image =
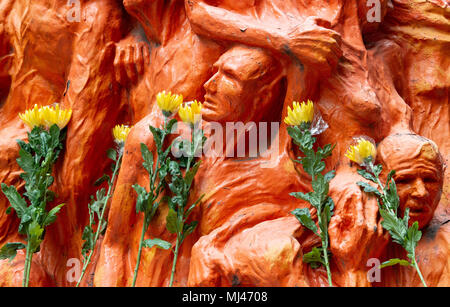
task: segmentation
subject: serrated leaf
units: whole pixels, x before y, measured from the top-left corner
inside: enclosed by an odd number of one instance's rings
[[[162,144],[162,137],[163,131],[162,133],[161,129],[153,127],[154,126],[149,126],[149,128],[153,136],[154,141],[156,145],[158,153],[161,152]]]
[[[403,221],[396,216],[394,216],[389,212],[386,210],[381,208],[379,211],[383,219],[381,222],[382,227],[387,230],[390,234],[393,241],[403,246],[404,245],[404,241],[407,231],[406,227],[403,223]]]
[[[2,182],[1,187],[1,188],[4,194],[5,195],[16,212],[16,213],[19,218],[23,218],[22,217],[24,213],[27,208],[27,204],[25,200],[19,194],[14,186],[8,186]]]
[[[308,208],[299,208],[294,210],[290,213],[292,214],[296,217],[303,226],[309,229],[315,233],[315,234],[319,235],[317,227],[315,223],[312,219]]]
[[[371,174],[365,170],[363,169],[358,169],[357,172],[359,175],[366,179],[375,183],[377,182],[376,178]]]
[[[11,261],[14,259],[17,254],[17,250],[25,249],[26,247],[27,246],[22,243],[21,243],[15,242],[17,243],[8,243],[3,246],[0,250],[0,260],[8,259]]]
[[[170,242],[165,241],[161,239],[156,238],[154,239],[148,239],[143,241],[143,246],[147,248],[151,248],[155,246],[158,248],[166,250],[170,249],[172,245]]]
[[[25,172],[30,173],[34,172],[36,167],[35,165],[33,156],[28,152],[22,149],[20,149],[19,153],[20,157],[16,159],[16,160],[18,164]]]
[[[144,168],[146,169],[149,174],[153,174],[154,160],[153,154],[148,148],[146,144],[142,143],[140,144],[141,148],[141,153],[144,161],[143,164]]]
[[[363,188],[364,192],[368,193],[372,193],[380,197],[383,195],[378,191],[378,189],[377,188],[372,186],[369,184],[368,183],[359,181],[358,183],[357,181],[357,185]]]
[[[412,260],[414,260],[415,249],[422,236],[422,232],[420,231],[419,230],[419,225],[417,221],[415,221],[408,229],[406,235],[406,237],[404,241],[404,247],[405,249],[408,253],[408,257]]]

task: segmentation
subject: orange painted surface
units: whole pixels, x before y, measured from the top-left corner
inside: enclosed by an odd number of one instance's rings
[[[185,240],[180,251],[174,286],[318,286],[327,284],[325,270],[311,268],[302,261],[302,255],[320,242],[288,212],[309,205],[290,196],[290,192],[309,192],[309,178],[294,160],[299,154],[287,133],[283,120],[292,101],[314,100],[329,128],[318,137],[318,145],[337,144],[326,170],[335,169],[337,174],[329,188],[336,207],[330,226],[332,276],[336,286],[420,286],[420,281],[412,268],[383,268],[381,283],[370,283],[366,278],[368,258],[405,257],[380,228],[376,202],[363,193],[356,184],[361,178],[344,154],[354,135],[368,135],[380,144],[378,157],[389,169],[403,169],[406,179],[398,175],[401,206],[424,206],[416,212],[424,234],[416,251],[425,280],[432,286],[450,286],[449,235],[450,170],[443,166],[450,163],[450,113],[449,109],[450,65],[450,6],[445,0],[401,0],[381,1],[380,22],[368,23],[366,1],[206,0],[102,0],[80,1],[80,22],[68,20],[67,15],[72,8],[63,0],[3,0],[0,4],[0,181],[21,187],[16,139],[25,139],[27,129],[16,114],[37,105],[47,105],[57,102],[73,111],[67,130],[67,141],[55,169],[56,203],[66,203],[56,222],[48,228],[41,249],[33,258],[30,282],[31,286],[75,286],[67,277],[69,258],[81,258],[82,232],[88,221],[87,203],[96,189],[92,183],[110,168],[105,153],[113,144],[111,130],[117,123],[133,125],[125,146],[125,154],[108,214],[108,228],[97,249],[82,286],[131,286],[136,259],[143,215],[136,215],[133,184],[148,185],[148,176],[142,165],[140,143],[155,148],[148,125],[162,125],[162,116],[156,105],[156,94],[163,90],[183,95],[185,101],[204,100],[203,119],[207,128],[212,121],[224,126],[226,122],[280,122],[280,131],[276,139],[279,151],[274,158],[204,157],[191,194],[192,201],[205,193],[205,198],[191,216],[200,226]],[[144,248],[137,286],[168,286],[173,256],[169,251]],[[25,240],[17,235],[18,220],[14,214],[6,216],[7,200],[0,192],[0,244]],[[0,286],[20,286],[25,255],[20,253],[13,262],[0,261]],[[161,205],[146,236],[174,242],[176,238],[165,229],[166,205]],[[426,178],[422,165],[428,165],[435,175],[433,180]],[[411,133],[433,140],[440,153],[427,140],[417,141]],[[443,163],[433,159],[440,156]]]

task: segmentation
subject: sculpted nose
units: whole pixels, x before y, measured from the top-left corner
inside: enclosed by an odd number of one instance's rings
[[[217,79],[218,73],[215,73],[204,85],[204,89],[205,87],[206,92],[211,93],[215,93],[217,90]]]
[[[428,192],[422,179],[420,178],[418,178],[414,181],[413,186],[413,191],[411,195],[411,196],[421,198],[428,196]]]

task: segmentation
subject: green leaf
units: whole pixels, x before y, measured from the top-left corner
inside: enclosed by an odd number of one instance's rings
[[[0,250],[0,260],[8,259],[11,261],[14,259],[17,253],[17,250],[25,249],[27,247],[22,243],[6,243]]]
[[[317,227],[315,223],[312,219],[310,214],[310,210],[307,208],[299,208],[294,210],[290,213],[292,214],[296,217],[303,226],[309,229],[315,233],[315,234],[319,235]]]
[[[372,193],[378,196],[379,197],[383,196],[382,195],[378,190],[377,188],[372,186],[369,184],[368,183],[359,181],[357,184],[358,185],[363,188],[364,192],[368,193]]]
[[[143,241],[143,246],[147,248],[151,248],[155,246],[158,248],[166,250],[170,249],[172,245],[170,242],[165,241],[161,239],[156,238],[154,239],[148,239]]]
[[[387,230],[390,234],[394,242],[395,242],[403,246],[404,244],[404,240],[407,233],[407,229],[402,220],[392,214],[386,210],[380,207],[379,212],[383,219],[381,222],[382,227]]]
[[[173,176],[181,176],[180,165],[175,161],[170,161],[169,164],[169,173]]]
[[[18,164],[25,172],[30,173],[34,172],[36,169],[36,164],[35,166],[33,155],[28,152],[22,149],[20,149],[19,153],[20,157],[16,159],[16,160]]]
[[[115,161],[117,160],[117,153],[114,149],[110,148],[107,151],[107,157],[112,160]]]
[[[40,245],[43,240],[43,236],[44,228],[42,228],[40,224],[35,221],[34,221],[29,224],[28,229],[28,234],[29,234],[28,238],[30,246],[30,251],[33,253],[37,251],[38,251]]]
[[[153,154],[144,143],[141,143],[141,153],[144,161],[143,164],[144,167],[150,175],[153,174],[154,160]]]
[[[169,209],[168,216],[167,214],[166,221],[166,226],[167,230],[171,233],[177,233],[178,231],[178,217],[176,211],[172,210],[174,209]]]
[[[47,226],[51,224],[55,221],[57,216],[56,215],[65,204],[61,204],[57,206],[50,210],[44,219],[43,224],[42,222],[43,227]]]
[[[380,164],[376,165],[373,168],[374,173],[375,177],[377,177],[378,178],[382,171],[382,165]]]
[[[395,265],[399,264],[403,266],[410,266],[411,264],[406,260],[396,258],[392,258],[394,259],[391,259],[382,263],[379,267],[381,269],[386,267]]]
[[[185,183],[188,187],[190,187],[195,176],[198,170],[201,163],[201,161],[197,161],[199,162],[195,163],[193,167],[189,169],[189,170],[185,175],[184,179]]]
[[[83,229],[82,240],[84,240],[85,241],[82,246],[82,253],[83,257],[86,257],[89,252],[90,251],[94,249],[94,239],[95,235],[92,228],[89,226],[85,226],[84,231]]]
[[[192,221],[192,222],[183,226],[183,238],[189,235],[194,231],[198,224],[198,221]]]
[[[98,186],[102,184],[104,181],[108,181],[108,183],[109,183],[111,179],[109,175],[103,174],[103,176],[98,179],[94,182],[94,186]]]
[[[175,133],[176,129],[175,123],[176,124],[178,123],[177,119],[171,119],[167,124],[166,128],[166,132],[167,134],[171,134],[172,132]]]
[[[320,204],[318,199],[315,196],[313,192],[309,192],[305,194],[306,193],[300,192],[291,192],[293,193],[289,193],[289,195],[294,197],[298,199],[301,199],[310,203],[313,207],[318,208],[319,204]]]
[[[391,210],[397,213],[397,210],[399,206],[399,199],[396,186],[395,181],[392,179],[389,185],[389,187],[385,188],[385,205]]]
[[[315,247],[309,252],[304,254],[303,257],[303,261],[306,263],[310,264],[310,265],[313,269],[317,268],[321,265],[324,265],[325,267],[325,263],[323,259],[322,258],[322,249],[320,248]]]
[[[329,183],[335,176],[336,175],[334,170],[333,170],[329,172],[324,175],[325,182]]]
[[[153,138],[155,142],[158,152],[158,153],[161,152],[162,144],[162,138],[163,132],[161,129],[153,127],[154,126],[149,126],[149,128],[153,136]]]
[[[15,187],[13,186],[8,186],[2,182],[1,187],[1,188],[3,192],[16,212],[17,216],[21,219],[24,213],[27,208],[27,204],[26,202],[17,191]]]
[[[185,212],[184,217],[186,219],[188,218],[191,212],[201,201],[205,195],[206,194],[204,194],[200,196],[195,203],[191,205],[187,211]]]
[[[360,175],[364,178],[375,183],[377,182],[376,178],[371,174],[365,170],[363,169],[359,169],[358,168],[357,173]]]
[[[388,175],[386,181],[386,186],[390,185],[389,184],[389,183],[395,174],[396,172],[395,170],[391,170]]]
[[[422,236],[422,232],[420,231],[419,230],[419,225],[417,221],[416,221],[408,228],[406,236],[404,242],[404,247],[407,252],[408,252],[408,257],[412,260],[410,261],[415,261],[414,257],[415,253],[415,249]]]
[[[135,183],[132,187],[134,188],[138,196],[136,202],[136,213],[142,212],[146,212],[148,208],[147,208],[149,204],[149,201],[151,197],[150,193],[147,192],[146,189]]]

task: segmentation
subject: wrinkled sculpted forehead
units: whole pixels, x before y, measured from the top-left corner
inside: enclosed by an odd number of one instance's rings
[[[415,134],[396,134],[386,138],[378,145],[378,151],[381,163],[385,165],[389,170],[394,169],[397,171],[397,175],[403,172],[409,172],[413,173],[418,172],[429,171],[434,172],[437,178],[443,178],[444,164],[437,146],[433,141]]]
[[[244,81],[256,80],[263,81],[272,77],[274,78],[281,70],[280,65],[270,53],[262,49],[242,46],[235,46],[221,56],[215,65],[221,68],[224,72],[229,74],[239,80]]]

